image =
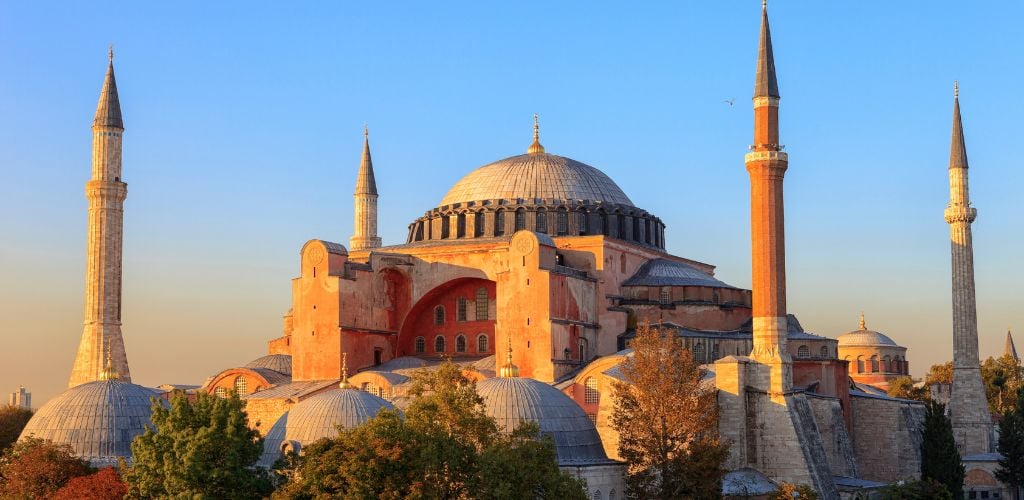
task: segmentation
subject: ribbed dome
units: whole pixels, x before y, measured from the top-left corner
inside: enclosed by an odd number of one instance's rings
[[[511,157],[480,167],[464,177],[451,188],[441,202],[441,206],[467,202],[497,199],[528,199],[589,200],[633,206],[629,198],[608,176],[596,168],[565,157],[543,153],[536,153]]]
[[[376,416],[382,409],[393,409],[393,405],[387,401],[367,392],[356,389],[347,388],[332,390],[318,394],[295,405],[287,412],[282,415],[265,436],[264,453],[258,465],[268,467],[280,457],[283,444],[293,442],[303,446],[325,437],[334,437],[338,435],[338,427],[353,428]]]
[[[28,422],[21,435],[21,439],[31,436],[71,446],[75,453],[95,467],[116,466],[119,456],[131,461],[131,441],[138,435],[143,433],[151,417],[151,398],[157,395],[153,390],[116,379],[90,382],[73,387],[43,405]]]
[[[514,377],[508,378],[500,377],[483,380],[477,383],[477,391],[485,401],[487,414],[496,420],[499,426],[506,431],[511,431],[523,421],[532,421],[538,424],[542,433],[551,436],[554,442],[559,463],[565,465],[609,461],[595,427],[581,407],[566,395],[550,385],[533,379]]]
[[[264,368],[272,370],[285,375],[291,375],[292,371],[292,359],[290,355],[278,354],[274,354],[258,358],[246,364],[245,368]]]
[[[869,347],[876,346],[899,347],[893,340],[880,332],[865,329],[853,331],[843,334],[838,337],[838,345],[842,347],[856,346]]]

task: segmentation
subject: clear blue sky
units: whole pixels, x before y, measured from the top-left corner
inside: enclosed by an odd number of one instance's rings
[[[380,230],[386,244],[401,243],[408,223],[439,202],[449,186],[478,165],[523,152],[530,141],[532,113],[540,113],[542,141],[549,151],[595,165],[615,179],[635,203],[665,220],[670,252],[715,264],[721,280],[749,288],[748,182],[742,159],[752,134],[750,106],[760,5],[751,1],[609,3],[599,2],[285,2],[85,3],[1,2],[0,7],[0,350],[0,391],[27,385],[40,405],[65,385],[81,330],[87,205],[82,188],[90,173],[90,126],[112,41],[125,124],[124,177],[129,184],[125,223],[124,328],[134,379],[142,384],[200,383],[209,375],[263,354],[266,340],[279,336],[302,243],[313,237],[346,243],[351,232],[351,198],[365,122],[369,124],[380,195]],[[770,8],[782,100],[782,136],[791,160],[786,182],[789,306],[809,331],[834,337],[855,327],[861,309],[872,327],[905,344],[914,374],[951,357],[948,226],[944,223],[953,79],[960,79],[973,197],[980,214],[974,226],[982,355],[1000,352],[1007,325],[1024,330],[1019,256],[1024,232],[1018,198],[1024,187],[1021,163],[1022,2],[774,2]]]

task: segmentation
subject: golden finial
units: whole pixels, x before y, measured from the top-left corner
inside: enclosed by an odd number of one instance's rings
[[[106,361],[105,366],[99,377],[103,380],[114,380],[119,379],[119,373],[114,369],[112,361],[112,357],[109,345],[108,343],[106,351]]]
[[[348,381],[347,362],[347,352],[342,353],[342,379],[338,387],[342,389],[347,389],[352,388]]]
[[[511,335],[508,339],[508,344],[506,364],[501,367],[499,371],[499,376],[505,378],[519,377],[520,374],[519,369],[512,361],[512,354]]]
[[[529,146],[528,150],[528,154],[543,154],[545,151],[544,147],[540,144],[539,139],[539,117],[535,112],[534,117],[534,124],[533,143]]]
[[[958,98],[959,90],[958,84],[958,80],[955,80],[954,83],[954,98]]]
[[[860,315],[859,326],[859,330],[866,330],[866,326],[865,319],[863,311],[861,311]]]
[[[368,124],[364,124],[364,139],[368,140]]]
[[[111,63],[112,63],[114,55],[113,49],[113,45],[112,42],[109,46],[108,56],[110,64]]]
[[[762,0],[762,8],[766,10],[767,0]]]

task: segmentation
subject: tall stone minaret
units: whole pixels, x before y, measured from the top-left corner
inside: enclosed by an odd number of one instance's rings
[[[124,381],[131,381],[121,329],[123,206],[127,193],[127,185],[122,180],[122,135],[124,130],[113,68],[113,49],[109,54],[110,60],[93,124],[92,178],[86,184],[85,192],[89,203],[87,249],[86,290],[84,320],[84,328],[69,382],[69,387],[102,379],[108,350],[113,367]]]
[[[377,205],[378,195],[372,163],[368,139],[368,128],[364,128],[364,146],[354,194],[354,233],[350,240],[350,250],[361,250],[377,248],[381,247],[381,238],[377,236]]]
[[[954,375],[949,410],[954,433],[961,455],[990,452],[991,415],[988,410],[986,394],[979,367],[978,336],[971,223],[976,219],[977,211],[971,206],[968,187],[968,163],[958,99],[958,84],[955,83],[951,153],[949,165],[950,201],[944,212],[945,220],[950,226],[952,262],[953,346]]]
[[[753,350],[750,357],[768,367],[769,380],[758,381],[763,390],[780,394],[789,390],[792,384],[791,359],[787,350],[787,329],[783,178],[788,166],[788,157],[780,145],[778,119],[780,97],[775,70],[767,9],[763,3],[759,49],[753,102],[754,112],[754,142],[745,158],[751,189],[752,276],[753,304]]]

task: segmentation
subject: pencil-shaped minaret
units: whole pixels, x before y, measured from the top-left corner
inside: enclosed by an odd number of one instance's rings
[[[354,195],[354,228],[353,235],[350,239],[350,250],[357,250],[372,249],[381,247],[381,239],[377,234],[377,209],[378,195],[368,139],[368,128],[364,128],[364,145]]]

